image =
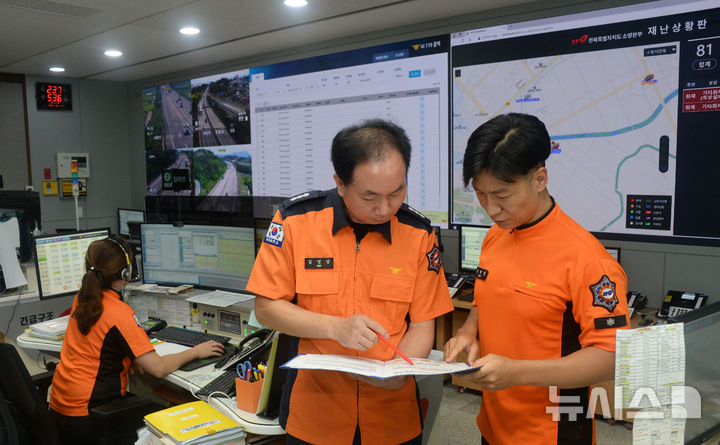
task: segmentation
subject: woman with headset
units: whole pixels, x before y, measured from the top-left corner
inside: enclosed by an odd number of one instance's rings
[[[195,359],[222,355],[223,345],[211,340],[179,353],[158,356],[130,306],[123,302],[121,291],[129,280],[132,272],[132,252],[126,240],[108,238],[90,243],[85,256],[86,272],[72,306],[71,313],[61,352],[61,359],[53,378],[50,400],[51,412],[56,421],[62,440],[67,444],[95,443],[102,430],[100,425],[90,414],[90,408],[126,395],[128,370],[133,363],[141,370],[159,378],[163,377],[188,362]]]

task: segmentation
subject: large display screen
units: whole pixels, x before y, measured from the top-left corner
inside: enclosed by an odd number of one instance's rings
[[[253,160],[253,182],[255,194],[265,196],[288,196],[314,189],[334,188],[330,151],[332,139],[340,129],[367,119],[382,118],[396,123],[407,132],[413,148],[408,178],[408,203],[428,216],[436,224],[447,228],[448,220],[448,76],[448,36],[437,36],[316,57],[250,69],[250,101],[252,105],[252,130],[255,153]]]
[[[144,281],[148,283],[173,284],[192,284],[200,287],[238,291],[244,290],[254,262],[255,252],[255,228],[214,226],[158,224],[141,224],[143,272]]]
[[[288,197],[308,190],[334,188],[330,150],[332,139],[341,128],[374,118],[387,119],[403,127],[410,138],[413,149],[408,179],[408,203],[431,218],[435,225],[448,227],[448,142],[449,138],[448,99],[448,60],[449,36],[438,36],[332,54],[145,88],[143,94],[148,195],[193,196],[197,198],[195,209],[229,211],[234,201],[224,198],[233,196]],[[163,190],[163,173],[170,169],[187,169],[191,180],[190,188],[182,191]]]
[[[39,298],[43,299],[73,294],[81,288],[82,279],[86,272],[85,267],[85,255],[89,245],[94,241],[104,239],[109,236],[109,228],[45,236],[34,237],[34,245],[35,263],[38,281]]]
[[[720,153],[716,148],[720,118],[720,39],[720,12],[716,2],[656,2],[564,17],[454,33],[452,37],[452,106],[453,126],[451,223],[489,225],[493,223],[478,203],[472,191],[462,187],[462,158],[468,137],[475,128],[495,116],[511,111],[537,115],[546,125],[552,141],[552,152],[547,163],[549,171],[549,191],[566,213],[601,238],[720,245],[720,207],[712,204],[720,194],[720,181],[715,180]]]
[[[145,88],[143,92],[143,104],[145,116],[145,140],[148,195],[169,195],[196,196],[195,210],[233,211],[234,201],[225,197],[252,196],[252,152],[250,122],[249,74],[248,69]],[[191,181],[190,188],[182,191],[164,190],[162,174],[171,169],[187,170]]]

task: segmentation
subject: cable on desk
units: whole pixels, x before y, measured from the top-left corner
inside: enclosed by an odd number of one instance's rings
[[[217,391],[210,393],[204,401],[205,401],[209,404],[210,403],[210,399],[217,394],[217,395],[221,395],[231,400],[232,400],[232,397],[220,391]]]
[[[4,333],[9,336],[9,330],[12,320],[13,319],[18,305],[19,305],[19,301],[23,293],[19,293],[16,301],[14,307],[13,305],[13,310],[8,322],[8,324]]]

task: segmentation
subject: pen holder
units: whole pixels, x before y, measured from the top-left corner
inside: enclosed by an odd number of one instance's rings
[[[240,378],[236,378],[236,392],[237,406],[239,409],[253,413],[257,412],[258,403],[262,389],[264,380],[260,380],[252,382],[246,381]]]

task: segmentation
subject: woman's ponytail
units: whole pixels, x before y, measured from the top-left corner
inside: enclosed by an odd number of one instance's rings
[[[85,258],[85,267],[86,271],[77,295],[77,305],[72,315],[75,319],[81,333],[86,336],[92,327],[99,319],[103,311],[103,289],[112,289],[112,282],[118,278],[118,273],[128,262],[123,249],[118,248],[117,242],[103,239],[91,243],[88,247]]]
[[[83,335],[87,335],[91,327],[96,323],[103,311],[102,300],[102,293],[103,289],[100,272],[91,267],[83,277],[81,287],[78,293],[78,303],[73,316],[76,320],[80,331]]]

